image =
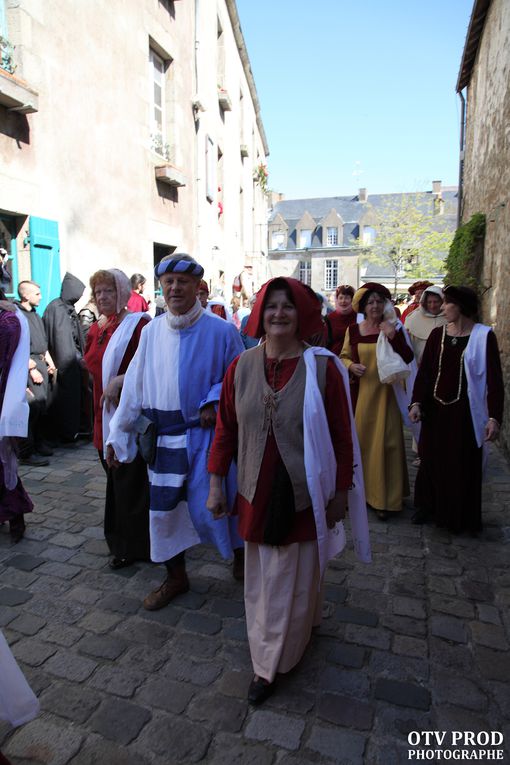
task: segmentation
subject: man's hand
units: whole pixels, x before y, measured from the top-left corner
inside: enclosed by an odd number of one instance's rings
[[[215,404],[209,403],[204,406],[200,411],[200,424],[202,428],[214,428],[216,423],[216,415]]]
[[[109,411],[111,407],[116,408],[119,403],[124,380],[124,375],[119,375],[111,379],[103,393],[100,402],[101,407],[104,403],[106,406],[106,410]]]
[[[106,456],[105,460],[109,468],[118,468],[121,464],[118,460],[112,445],[107,445]]]
[[[346,514],[347,500],[347,490],[336,491],[335,496],[329,503],[326,509],[326,518],[327,528],[332,529],[340,521],[344,519]]]
[[[229,515],[228,507],[225,495],[222,486],[222,480],[221,476],[211,474],[210,479],[210,490],[206,505],[208,509],[212,514],[214,519],[217,520]]]
[[[31,379],[34,384],[38,385],[43,383],[44,379],[42,375],[36,367],[32,368],[34,369],[29,370],[29,374]]]

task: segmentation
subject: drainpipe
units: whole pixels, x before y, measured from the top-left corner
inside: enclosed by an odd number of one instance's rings
[[[460,137],[459,168],[458,197],[457,224],[457,229],[460,225],[462,216],[463,196],[464,155],[465,147],[465,129],[466,107],[466,101],[461,91],[458,92],[461,102],[461,114]]]
[[[202,255],[201,251],[201,231],[200,208],[201,192],[199,173],[200,153],[200,148],[199,144],[202,137],[202,132],[200,129],[200,121],[197,114],[195,115],[195,158],[194,162],[195,188],[196,192],[195,197],[195,245],[196,251],[194,255],[200,263]],[[199,60],[200,44],[199,36],[200,20],[200,0],[195,0],[195,9],[194,48],[194,73],[195,77],[194,90],[195,94],[200,95],[199,84],[200,86],[199,73],[200,64]]]

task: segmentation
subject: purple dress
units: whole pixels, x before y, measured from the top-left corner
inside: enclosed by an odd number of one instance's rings
[[[7,382],[12,360],[21,334],[20,323],[15,313],[0,310],[0,412],[3,404]],[[9,490],[5,487],[3,464],[0,460],[0,522],[11,521],[22,521],[22,515],[33,510],[33,504],[25,490],[19,478],[15,489]]]

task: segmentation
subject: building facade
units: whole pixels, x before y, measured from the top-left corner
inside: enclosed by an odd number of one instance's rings
[[[67,269],[85,281],[98,268],[120,267],[128,274],[139,272],[150,275],[154,262],[174,250],[193,252],[203,263],[211,286],[228,285],[247,263],[257,269],[266,254],[266,197],[255,172],[268,153],[255,86],[234,0],[184,2],[177,0],[113,0],[105,5],[97,0],[75,3],[0,0],[0,245],[9,251],[13,283],[30,277],[42,285],[43,305],[59,293],[61,278]]]
[[[510,260],[508,254],[508,244],[510,240],[510,48],[510,4],[505,0],[476,0],[473,7],[460,69],[457,90],[465,107],[465,120],[461,128],[461,206],[460,215],[462,222],[468,221],[474,213],[485,213],[486,221],[482,276],[482,298],[483,320],[494,327],[500,348],[507,399],[507,414],[503,424],[502,435],[506,448],[510,450],[510,417],[508,413],[508,403],[510,395],[510,309],[506,286],[510,280]]]
[[[359,189],[358,195],[307,199],[275,201],[269,218],[268,231],[268,268],[270,276],[291,276],[305,282],[316,291],[331,297],[338,284],[349,284],[355,287],[366,281],[380,281],[393,291],[395,284],[394,272],[387,264],[370,259],[367,255],[377,242],[378,230],[387,214],[409,203],[412,209],[415,204],[425,216],[430,216],[431,224],[452,233],[456,227],[457,188],[443,188],[440,181],[434,181],[432,191],[404,194],[382,194],[369,196],[365,188]],[[405,292],[414,279],[403,272],[398,275],[398,289]],[[441,257],[446,257],[446,250]]]

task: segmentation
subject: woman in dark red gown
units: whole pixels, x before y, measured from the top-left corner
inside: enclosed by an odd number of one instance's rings
[[[449,324],[433,330],[427,341],[413,391],[410,419],[415,422],[422,421],[419,451],[421,462],[415,485],[415,505],[418,509],[413,518],[413,523],[424,523],[429,519],[455,533],[466,531],[476,534],[482,529],[481,500],[483,442],[494,440],[498,436],[503,414],[504,389],[497,341],[494,332],[490,328],[476,322],[478,303],[476,294],[470,288],[449,286],[444,291],[444,313]]]

